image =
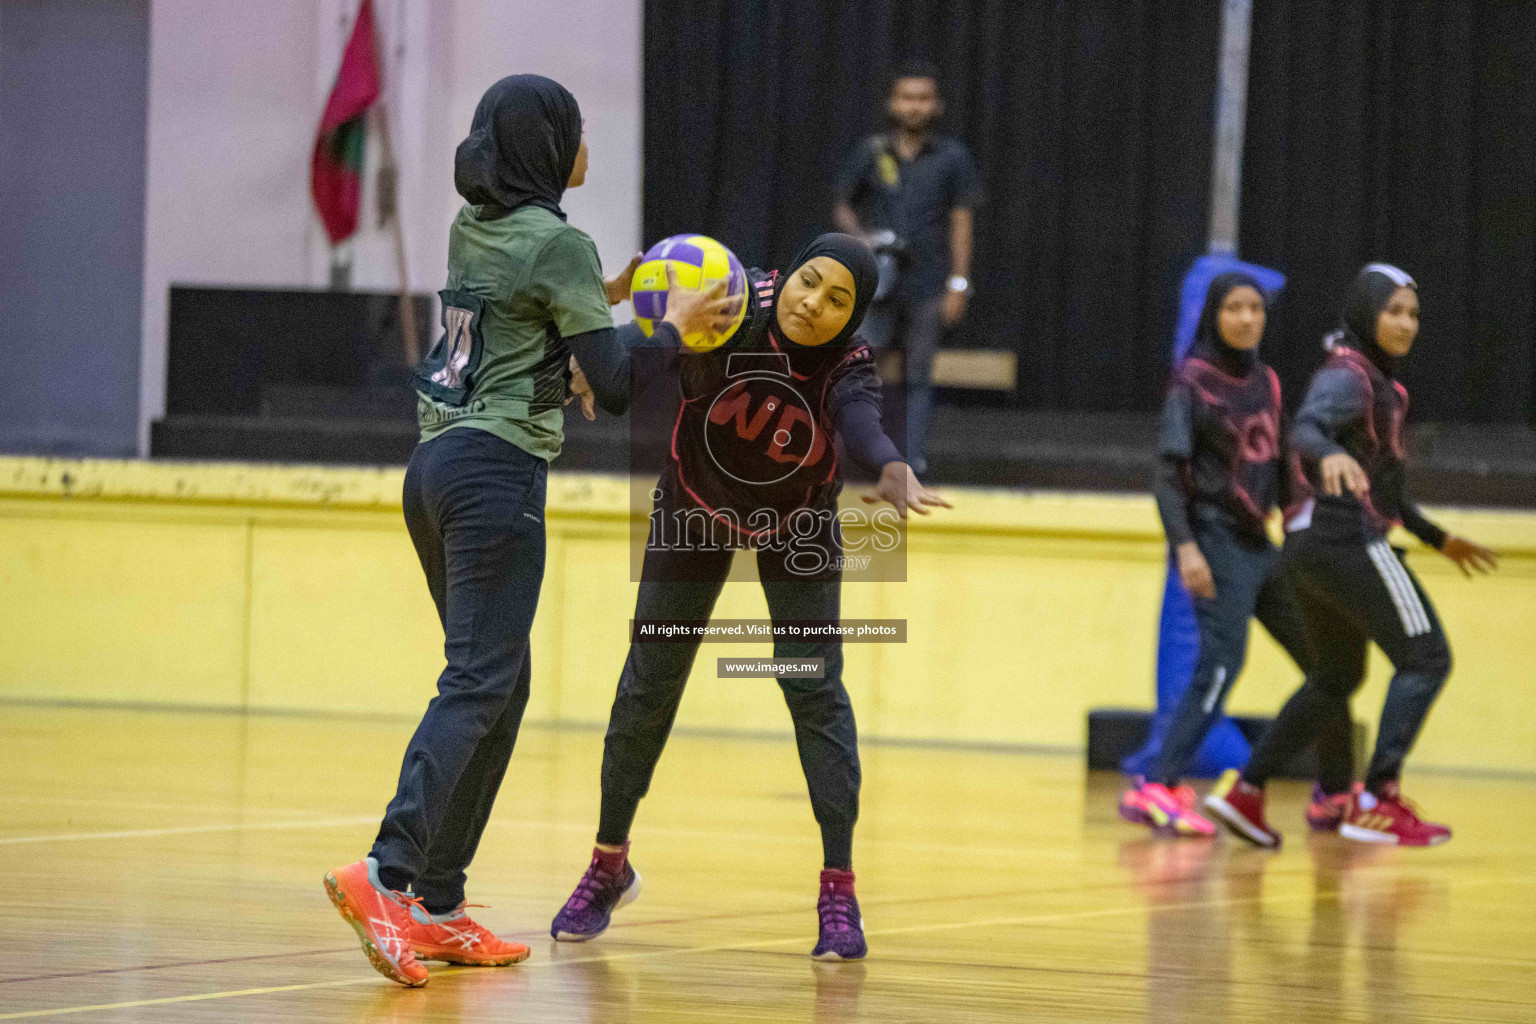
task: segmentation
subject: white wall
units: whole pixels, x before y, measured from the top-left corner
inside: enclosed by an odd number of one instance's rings
[[[450,180],[452,147],[467,134],[472,112],[486,86],[510,72],[538,73],[556,79],[572,91],[581,106],[591,160],[586,184],[568,193],[563,205],[571,222],[592,235],[605,267],[620,268],[639,247],[641,226],[642,0],[561,0],[557,3],[534,3],[521,0],[456,0],[451,47],[457,69],[451,99],[452,129],[446,142]],[[438,268],[446,262],[446,234],[440,232],[439,250]],[[443,208],[448,218],[460,205],[449,196]]]
[[[169,285],[325,286],[330,252],[309,199],[308,172],[315,131],[359,0],[151,0],[140,452],[147,455],[148,424],[163,415]],[[640,0],[564,0],[557,6],[523,0],[374,0],[384,50],[386,102],[400,171],[400,194],[410,282],[414,290],[434,291],[443,285],[448,225],[461,203],[452,186],[452,157],[484,89],[506,73],[533,72],[549,75],[569,87],[582,106],[591,157],[588,185],[569,193],[564,204],[572,222],[592,234],[606,268],[618,268],[640,245],[642,78]],[[362,288],[395,288],[398,279],[391,235],[375,226],[372,187],[379,156],[378,133],[370,134],[359,233],[353,244],[353,284]]]

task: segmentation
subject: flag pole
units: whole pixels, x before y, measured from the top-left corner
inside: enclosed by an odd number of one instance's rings
[[[413,367],[420,361],[421,353],[407,268],[407,261],[400,207],[399,175],[390,128],[386,101],[381,97],[376,106],[382,146],[380,176],[379,213],[382,220],[387,220],[391,226],[399,283],[399,314],[404,355],[408,366]],[[375,20],[373,42],[376,66],[383,68],[378,24]]]
[[[381,102],[378,106],[382,150],[381,179],[387,177],[388,184],[384,186],[389,194],[388,208],[380,211],[386,215],[391,226],[399,283],[399,311],[405,357],[408,365],[413,367],[420,361],[421,355],[414,310],[414,300],[411,293],[407,269],[407,261],[399,199],[399,174],[393,148],[386,105]]]

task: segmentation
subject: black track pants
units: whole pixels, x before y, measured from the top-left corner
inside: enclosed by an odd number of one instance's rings
[[[381,881],[400,891],[410,885],[432,913],[449,911],[464,899],[465,870],[473,857],[510,758],[529,695],[528,641],[546,563],[544,514],[547,462],[485,431],[459,427],[417,447],[406,473],[403,497],[407,525],[444,628],[446,665],[438,681],[438,690],[405,753],[396,795],[389,805],[371,854],[378,860]]]
[[[1171,786],[1177,783],[1201,741],[1223,714],[1226,702],[1245,663],[1250,619],[1256,618],[1305,674],[1313,664],[1290,571],[1272,545],[1237,536],[1225,523],[1203,519],[1195,524],[1196,541],[1211,569],[1217,591],[1214,599],[1193,599],[1201,638],[1200,651],[1191,682],[1177,705],[1159,755],[1148,768],[1147,779]],[[1348,790],[1353,775],[1351,726],[1347,704],[1326,718],[1317,741],[1321,784],[1328,793]]]
[[[842,680],[842,644],[840,638],[816,639],[801,642],[775,641],[774,658],[824,658],[825,679],[780,678],[778,682],[793,721],[798,750],[815,817],[822,832],[825,867],[849,869],[861,778],[854,713]],[[628,839],[632,823],[668,737],[698,648],[697,639],[677,642],[632,643],[618,685],[605,740],[599,842],[618,844]],[[729,573],[733,551],[718,549],[682,551],[647,549],[635,614],[636,620],[708,619]],[[759,574],[773,620],[838,620],[840,613],[841,572],[833,568],[810,580],[786,570],[783,554],[764,549],[757,552]],[[744,681],[721,685],[751,685]]]
[[[1321,723],[1344,707],[1364,679],[1368,643],[1375,641],[1395,667],[1381,717],[1375,750],[1365,780],[1368,789],[1396,779],[1451,668],[1451,652],[1432,603],[1402,557],[1381,538],[1368,543],[1324,541],[1306,529],[1287,539],[1286,556],[1294,567],[1304,624],[1316,664],[1302,688],[1290,698],[1243,773],[1248,782],[1261,786],[1297,750],[1314,740]]]

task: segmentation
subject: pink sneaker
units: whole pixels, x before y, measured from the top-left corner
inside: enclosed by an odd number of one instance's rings
[[[1209,837],[1215,834],[1215,826],[1195,810],[1197,799],[1195,792],[1188,786],[1180,786],[1170,789],[1162,784],[1146,782],[1144,778],[1138,777],[1134,785],[1122,795],[1119,807],[1120,816],[1130,822],[1147,825],[1160,834],[1174,836]]]

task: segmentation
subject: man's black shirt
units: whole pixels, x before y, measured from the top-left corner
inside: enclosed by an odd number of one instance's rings
[[[911,162],[898,157],[891,136],[877,135],[864,139],[854,150],[837,184],[837,200],[850,204],[865,229],[889,229],[905,242],[912,258],[900,285],[908,298],[920,301],[942,293],[951,267],[950,236],[950,212],[956,208],[973,209],[980,199],[975,165],[965,144],[949,136],[931,136]]]

